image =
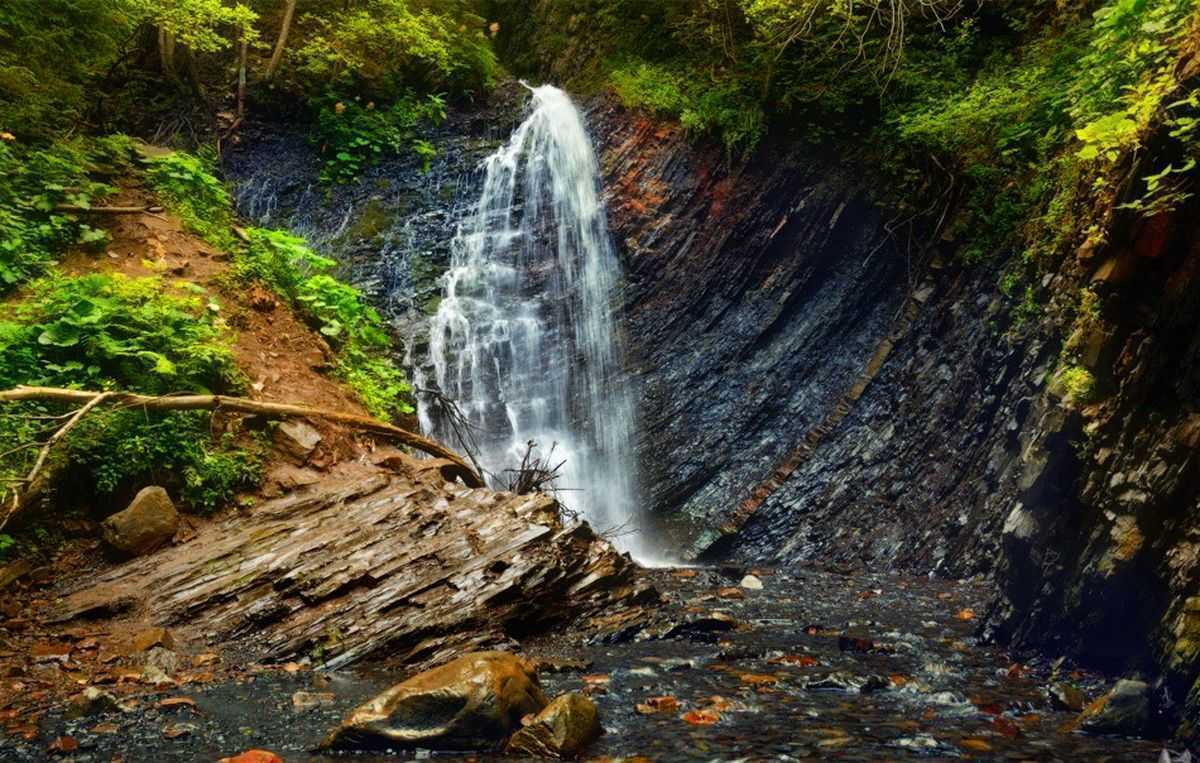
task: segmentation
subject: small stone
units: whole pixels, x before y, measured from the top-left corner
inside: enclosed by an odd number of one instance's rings
[[[593,701],[579,693],[570,693],[558,697],[540,712],[529,724],[513,735],[508,744],[506,752],[553,758],[575,758],[601,734],[597,707]]]
[[[197,728],[195,724],[185,723],[175,723],[164,726],[163,733],[164,738],[173,740],[183,738],[191,735]]]
[[[65,754],[78,751],[80,747],[78,740],[70,736],[63,736],[56,739],[48,745],[48,751],[54,754]]]
[[[750,590],[763,590],[763,583],[759,578],[753,575],[746,575],[740,582],[740,587]]]
[[[141,490],[125,510],[109,516],[102,524],[103,539],[118,550],[135,555],[146,554],[169,542],[178,529],[179,515],[165,490],[157,486],[150,486]]]
[[[316,428],[302,420],[294,419],[279,424],[275,431],[274,440],[277,446],[287,454],[301,463],[305,462],[321,442],[322,437]]]
[[[593,663],[587,660],[567,659],[544,658],[536,661],[536,668],[539,673],[566,673],[575,672],[584,673],[592,668]]]
[[[157,646],[169,650],[175,649],[174,637],[168,629],[156,627],[142,631],[135,636],[132,642],[131,647],[134,652],[145,652]]]
[[[70,718],[84,718],[111,712],[118,710],[118,701],[114,696],[96,687],[89,687],[71,701],[66,714]]]
[[[1082,691],[1076,687],[1066,683],[1059,682],[1052,685],[1048,691],[1052,706],[1056,709],[1077,712],[1081,711],[1086,703],[1086,698]]]
[[[292,702],[294,707],[302,711],[307,710],[320,705],[332,703],[335,699],[335,694],[326,692],[315,692],[297,691],[292,696]]]

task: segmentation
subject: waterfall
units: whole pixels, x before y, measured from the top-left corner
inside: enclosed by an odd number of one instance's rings
[[[597,160],[581,115],[566,93],[551,86],[534,87],[529,115],[506,143],[486,160],[483,187],[477,203],[458,225],[437,313],[431,320],[429,351],[437,388],[456,403],[471,423],[481,463],[498,485],[504,485],[505,471],[518,465],[529,441],[536,442],[540,453],[564,463],[558,483],[562,505],[583,515],[597,531],[614,531],[615,544],[639,557],[646,556],[646,537],[635,510],[632,447],[633,404],[619,374],[622,352],[613,316],[619,265],[611,241],[600,194]],[[457,440],[429,395],[420,395],[421,426],[450,443]]]

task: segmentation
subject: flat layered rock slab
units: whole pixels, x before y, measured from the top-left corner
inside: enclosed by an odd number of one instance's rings
[[[240,659],[266,661],[311,658],[314,664],[333,669],[369,656],[409,662],[438,660],[461,649],[503,645],[575,618],[611,615],[658,599],[657,593],[639,577],[638,567],[582,523],[562,524],[556,501],[544,495],[518,496],[444,482],[431,470],[408,469],[408,475],[379,471],[343,479],[329,478],[303,491],[266,503],[247,516],[208,526],[187,543],[122,565],[66,595],[49,619],[56,621],[130,613],[153,625],[175,628],[196,640],[232,648]]]

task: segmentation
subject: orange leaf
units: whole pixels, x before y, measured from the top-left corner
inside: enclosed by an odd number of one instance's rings
[[[957,613],[956,618],[962,621],[970,621],[976,619],[976,613],[971,608],[964,608]]]
[[[745,673],[740,676],[740,682],[756,686],[767,685],[772,685],[778,683],[778,677],[771,675]]]
[[[681,716],[683,720],[692,725],[712,725],[717,723],[720,718],[720,714],[714,710],[704,709],[687,712]]]
[[[963,748],[977,752],[989,752],[992,748],[985,740],[970,738],[968,739],[964,739],[959,743]]]

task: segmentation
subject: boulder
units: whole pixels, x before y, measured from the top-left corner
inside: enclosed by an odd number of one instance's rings
[[[466,654],[442,666],[419,674],[395,686],[353,711],[320,746],[328,750],[356,750],[421,748],[436,750],[484,750],[497,748],[518,728],[523,717],[542,710],[546,705],[533,665],[518,656],[503,652],[476,652]]]
[[[179,515],[166,491],[162,487],[152,486],[141,489],[127,508],[106,518],[102,524],[104,540],[118,550],[135,555],[142,555],[150,552],[170,541],[178,529]]]
[[[274,434],[274,443],[286,454],[302,464],[306,461],[321,442],[322,437],[316,428],[301,419],[293,419],[280,423],[277,427]]]
[[[512,736],[507,747],[506,753],[553,758],[575,758],[602,733],[596,705],[592,700],[579,693],[569,693],[558,697],[541,711],[531,722]]]
[[[1137,736],[1145,732],[1151,716],[1151,703],[1150,688],[1145,682],[1125,679],[1118,681],[1111,691],[1087,707],[1080,718],[1080,726],[1084,731],[1092,733]]]

